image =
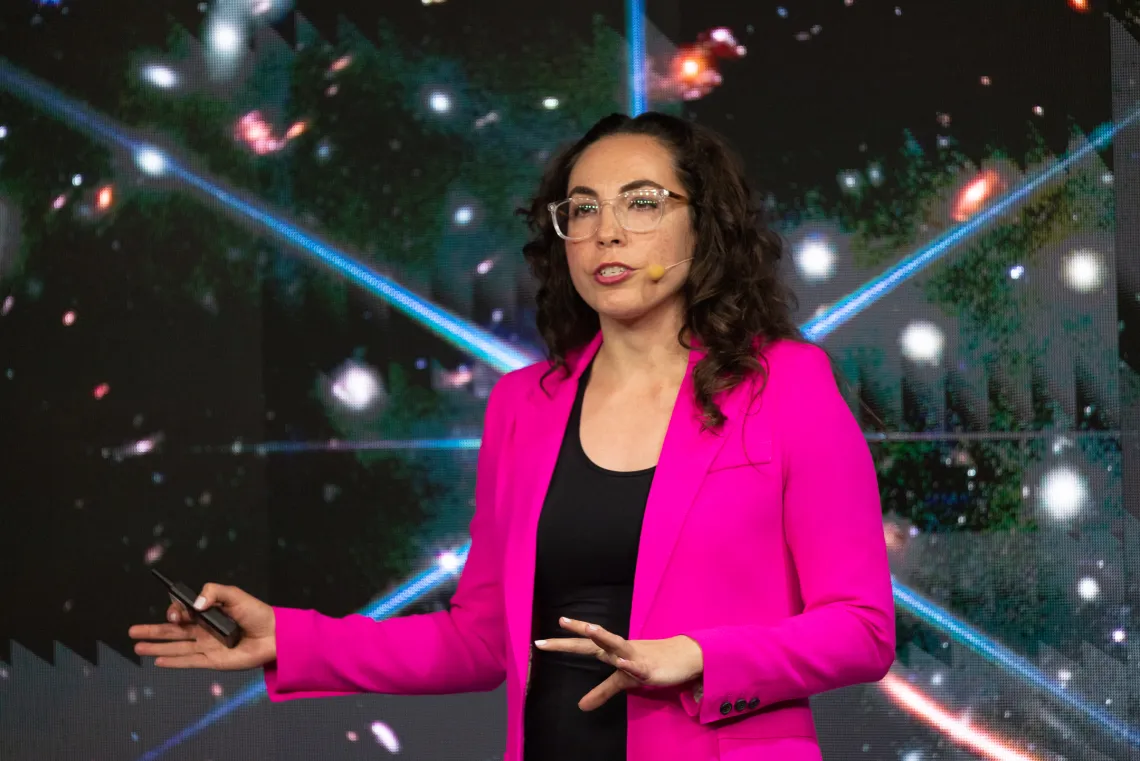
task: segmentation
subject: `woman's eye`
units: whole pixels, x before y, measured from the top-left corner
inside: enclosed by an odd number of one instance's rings
[[[631,199],[629,203],[629,208],[635,210],[644,211],[657,210],[659,202],[653,198],[642,197],[642,198]]]
[[[581,216],[591,214],[596,212],[597,208],[596,204],[578,204],[574,206],[573,212],[575,216]]]

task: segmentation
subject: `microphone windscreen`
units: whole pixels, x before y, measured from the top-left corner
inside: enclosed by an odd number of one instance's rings
[[[653,280],[659,280],[664,277],[666,271],[665,267],[660,264],[651,264],[646,271],[648,276]]]

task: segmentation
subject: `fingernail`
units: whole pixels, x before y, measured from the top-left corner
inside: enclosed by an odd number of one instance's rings
[[[199,596],[195,601],[193,605],[196,610],[202,611],[206,606],[207,602],[205,596]]]
[[[571,623],[570,619],[566,617],[561,617],[560,620],[561,623]]]
[[[589,624],[586,628],[588,632],[589,631],[592,632],[598,630],[598,626],[593,624]]]
[[[534,644],[538,647],[543,647],[547,644],[547,640],[536,640]]]
[[[168,612],[168,619],[171,623],[175,623],[179,620],[177,615],[174,611]]]

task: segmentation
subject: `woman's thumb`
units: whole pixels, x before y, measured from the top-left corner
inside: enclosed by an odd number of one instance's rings
[[[203,587],[199,595],[194,602],[194,608],[198,611],[203,611],[212,606],[220,603],[224,604],[234,602],[234,597],[231,592],[230,588],[214,583],[207,583]]]

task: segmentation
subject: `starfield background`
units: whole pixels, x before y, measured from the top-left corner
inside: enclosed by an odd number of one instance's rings
[[[535,287],[519,252],[526,233],[517,215],[553,152],[612,111],[664,110],[720,129],[738,149],[788,248],[786,263],[805,333],[836,356],[877,461],[899,613],[898,662],[883,683],[820,695],[814,705],[826,759],[1140,760],[1140,378],[1140,4],[1078,0],[823,0],[774,2],[589,0],[571,3],[315,0],[6,0],[0,10],[0,664],[0,759],[488,759],[502,757],[503,693],[412,699],[377,695],[268,705],[258,674],[166,673],[132,655],[127,626],[160,617],[167,602],[149,567],[197,586],[208,580],[236,584],[274,604],[380,617],[445,608],[464,560],[483,407],[496,378],[543,355],[533,324]]]

